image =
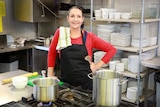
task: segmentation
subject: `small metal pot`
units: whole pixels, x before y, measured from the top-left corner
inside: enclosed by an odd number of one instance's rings
[[[48,78],[39,78],[33,81],[33,96],[37,101],[46,102],[53,102],[57,100],[59,96],[59,85],[58,87],[59,80],[57,79],[46,77]]]
[[[123,81],[122,79],[123,75],[117,72],[105,69],[101,69],[103,70],[96,71],[96,73],[92,74],[93,73],[88,74],[88,77],[92,79],[93,79],[93,87],[92,94],[93,92],[92,99],[97,105],[104,106],[119,106],[121,99],[121,85],[125,83],[127,81]],[[91,75],[93,76],[90,76]]]

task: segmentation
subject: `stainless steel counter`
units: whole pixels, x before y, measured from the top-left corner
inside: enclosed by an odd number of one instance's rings
[[[0,74],[0,82],[1,80],[0,89],[0,105],[2,105],[11,101],[17,101],[21,99],[21,97],[30,97],[33,92],[33,88],[29,86],[27,86],[23,89],[15,89],[12,84],[13,83],[7,83],[9,84],[2,85],[2,80],[16,76],[23,74],[29,73],[28,72],[21,70],[17,70],[15,71],[14,71],[3,73]]]
[[[160,62],[160,56],[154,58],[149,60],[147,60],[141,63],[143,66],[147,67],[148,70],[147,70],[147,72],[146,72],[146,78],[145,81],[147,81],[147,82],[145,82],[145,88],[146,89],[145,92],[146,94],[145,95],[144,107],[146,107],[147,106],[147,93],[148,93],[148,88],[147,87],[148,87],[148,80],[149,80],[149,71],[150,69],[160,69],[160,63],[159,62]],[[155,86],[156,85],[154,81],[154,93],[156,93],[156,87]],[[155,98],[154,98],[154,101],[155,101]],[[155,97],[155,96],[154,96]]]
[[[11,52],[22,50],[34,48],[34,45],[25,45],[27,46],[19,47],[11,48],[7,46],[1,47],[0,49],[0,53]]]
[[[11,52],[23,50],[28,49],[35,48],[41,50],[48,51],[49,50],[49,46],[43,46],[31,44],[27,45],[26,45],[22,47],[19,47],[11,48],[7,46],[4,46],[0,48],[0,53]]]
[[[149,68],[160,69],[160,56],[157,57],[152,59],[142,62],[142,65]]]
[[[49,46],[41,46],[36,45],[33,47],[40,50],[49,51]]]

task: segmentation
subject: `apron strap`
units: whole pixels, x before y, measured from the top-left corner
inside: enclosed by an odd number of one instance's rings
[[[84,31],[84,35],[81,30],[83,44],[85,44],[86,43],[87,31]]]

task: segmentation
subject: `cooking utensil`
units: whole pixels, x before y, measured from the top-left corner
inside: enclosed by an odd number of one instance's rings
[[[88,55],[87,57],[86,55],[84,59],[90,63],[92,62],[91,57]]]
[[[93,90],[92,99],[97,105],[104,106],[118,106],[120,104],[121,98],[121,85],[125,83],[125,82],[127,82],[120,79],[124,76],[123,75],[117,72],[111,71],[113,70],[102,69],[97,71],[93,74],[92,73],[88,74],[88,76],[89,78],[93,79]],[[92,76],[92,77],[90,76],[91,74]]]
[[[47,71],[43,70],[41,72],[43,78],[47,77],[46,76],[46,72]]]
[[[59,96],[59,88],[58,83],[61,82],[57,79],[55,78],[47,77],[45,78],[39,78],[33,81],[33,94],[34,98],[38,101],[45,102],[52,102],[56,101]]]
[[[28,73],[20,75],[18,76],[22,76],[31,77],[39,75],[38,74],[38,72],[34,72],[32,73]],[[12,78],[14,78],[12,77],[10,78],[9,78],[2,80],[2,86],[4,84],[11,83],[12,82]]]

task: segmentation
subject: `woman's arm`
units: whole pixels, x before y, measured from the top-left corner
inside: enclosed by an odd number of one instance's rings
[[[59,34],[59,29],[57,29],[55,33],[51,43],[50,46],[48,53],[48,73],[47,71],[48,75],[47,73],[48,77],[54,77],[55,76],[54,71],[55,64],[56,62],[57,52],[56,47],[58,42]]]
[[[93,72],[97,71],[99,69],[105,64],[109,62],[115,54],[116,52],[116,48],[108,42],[105,41],[98,37],[94,34],[90,32],[89,31],[87,38],[87,42],[86,46],[87,44],[87,49],[88,53],[91,57],[92,54],[91,53],[93,48],[98,49],[98,50],[106,52],[106,53],[102,58],[100,61],[95,64],[96,63],[90,63],[90,67],[92,71]]]

